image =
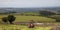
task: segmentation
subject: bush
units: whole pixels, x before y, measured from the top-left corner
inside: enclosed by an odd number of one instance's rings
[[[7,17],[3,17],[2,20],[5,24],[7,21]]]

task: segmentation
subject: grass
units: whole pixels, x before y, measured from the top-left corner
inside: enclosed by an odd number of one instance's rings
[[[52,28],[53,27],[37,27],[37,26],[34,28],[28,28],[27,26],[21,25],[17,25],[5,24],[0,24],[0,30],[48,30]],[[41,22],[45,22],[43,21],[48,22],[55,22],[55,19],[48,18],[40,16],[24,16],[18,15],[14,15],[16,18],[15,22],[28,22],[30,20],[34,20],[36,22],[40,21]],[[0,22],[2,17],[7,17],[9,15],[0,15]]]
[[[40,16],[27,16],[15,15],[16,19],[15,23],[16,22],[28,22],[30,20],[34,20],[36,22],[40,21],[41,22],[55,22],[55,19],[48,18]],[[0,15],[0,18],[4,17],[8,15]],[[1,20],[2,19],[0,19],[0,20]]]
[[[16,20],[16,21],[20,21],[25,22],[31,20],[33,20],[37,22],[40,21],[48,21],[46,22],[56,21],[53,19],[44,17],[38,16],[15,16],[17,17]]]
[[[3,29],[10,30],[49,30],[53,27],[37,27],[37,26],[34,28],[28,28],[27,26],[21,25],[10,25],[4,24],[6,25],[0,25],[0,30],[5,30]]]

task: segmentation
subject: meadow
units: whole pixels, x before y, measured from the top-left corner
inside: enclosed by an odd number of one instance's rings
[[[24,16],[18,15],[14,15],[16,18],[15,22],[28,22],[30,20],[34,20],[36,22],[55,22],[55,19],[45,17],[41,16],[26,16],[22,15]],[[0,15],[0,21],[2,17],[7,17],[9,15]]]
[[[8,24],[4,24],[0,23],[0,29],[1,30],[49,30],[53,27],[52,26],[44,27],[35,26],[35,28],[28,28],[28,26],[24,25],[20,25],[12,24],[14,25]],[[48,17],[36,16],[24,16],[18,15],[14,15],[16,18],[15,22],[28,22],[30,20],[34,20],[36,22],[55,22],[55,19],[47,18]],[[9,15],[0,15],[0,21],[1,23],[1,18],[3,17],[7,17]]]
[[[0,25],[0,30],[49,30],[53,27],[41,27],[29,28],[27,26],[19,25],[2,25],[1,27]]]

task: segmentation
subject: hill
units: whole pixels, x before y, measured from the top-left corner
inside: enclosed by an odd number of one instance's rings
[[[39,12],[41,10],[45,10],[52,11],[58,13],[60,13],[60,7],[47,7],[41,8],[42,7],[38,8],[0,8],[0,13],[4,13],[13,12],[21,13],[22,12]]]

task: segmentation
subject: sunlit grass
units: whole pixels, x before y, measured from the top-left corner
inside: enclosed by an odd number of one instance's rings
[[[37,26],[34,28],[28,28],[28,26],[24,25],[26,26],[22,25],[17,25],[5,24],[0,24],[0,30],[5,30],[3,29],[10,30],[49,30],[53,27],[37,27]],[[18,15],[14,15],[16,18],[15,22],[28,22],[30,20],[34,20],[36,22],[41,21],[52,22],[56,20],[54,19],[48,18],[40,16],[24,16]],[[1,18],[4,17],[9,16],[7,15],[0,15],[0,20],[1,22]]]
[[[36,22],[40,21],[43,22],[55,22],[55,19],[48,18],[40,16],[25,16],[17,15],[13,15],[16,17],[16,21],[14,22],[26,22],[30,20],[34,20]],[[5,17],[9,15],[0,15],[0,21],[2,17]]]
[[[53,27],[40,27],[36,26],[35,28],[28,28],[28,26],[20,25],[1,25],[0,28],[2,30],[4,29],[9,30],[49,30]]]
[[[16,20],[16,21],[20,21],[25,22],[31,20],[33,20],[37,22],[38,21],[45,21],[49,22],[53,21],[54,22],[56,20],[49,18],[38,16],[15,16],[17,17]]]

